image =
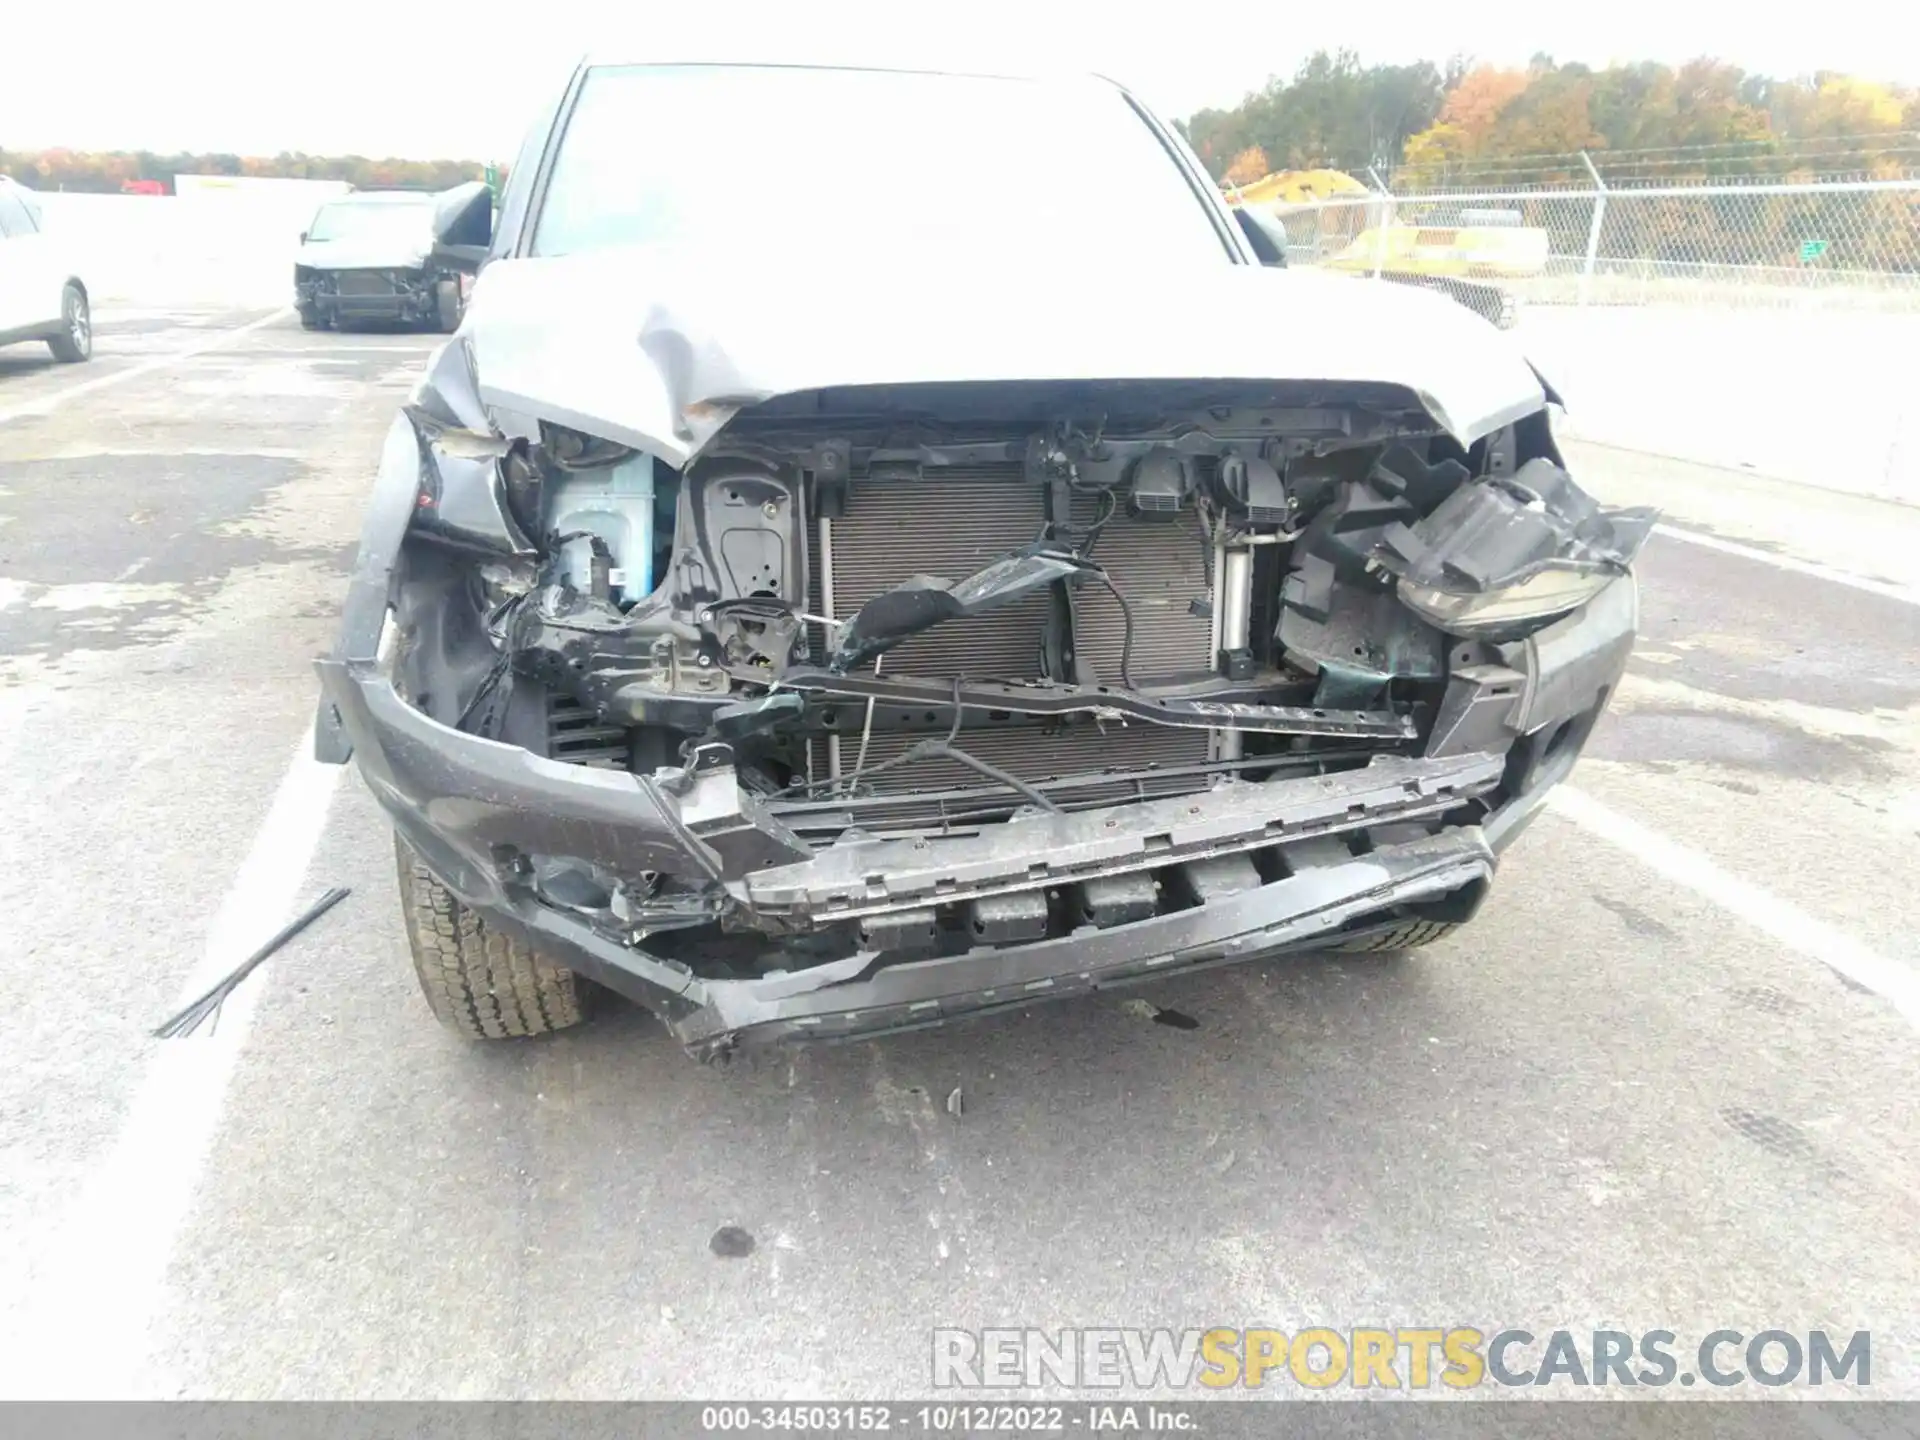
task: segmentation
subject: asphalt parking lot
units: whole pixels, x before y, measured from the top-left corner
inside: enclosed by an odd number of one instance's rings
[[[435,1026],[408,973],[386,828],[357,778],[302,759],[316,692],[309,661],[328,645],[381,435],[434,337],[303,333],[286,312],[104,311],[93,365],[56,368],[37,345],[0,349],[0,1232],[0,1389],[226,1397],[875,1396],[925,1393],[934,1325],[1358,1325],[1872,1331],[1874,1394],[1920,1397],[1920,844],[1920,512],[1593,446],[1573,452],[1574,473],[1605,498],[1663,503],[1680,535],[1656,536],[1643,560],[1641,650],[1566,799],[1520,842],[1480,922],[1425,953],[1261,963],[923,1035],[697,1067],[634,1009],[548,1041],[478,1049]],[[147,1036],[198,977],[217,975],[328,884],[354,893],[231,1001],[211,1039],[163,1043]],[[716,1256],[712,1237],[730,1225],[752,1237],[751,1254]]]

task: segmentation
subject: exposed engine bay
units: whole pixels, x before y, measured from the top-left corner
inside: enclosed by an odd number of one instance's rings
[[[1506,751],[1528,672],[1515,649],[1625,576],[1653,515],[1602,511],[1566,474],[1541,411],[1463,448],[1396,389],[1185,381],[851,388],[787,396],[746,409],[687,467],[547,421],[489,434],[430,398],[408,410],[423,476],[393,593],[399,637],[394,686],[440,725],[579,767],[625,773],[679,817],[700,864],[651,863],[631,844],[495,854],[537,901],[697,976],[722,979],[1044,942],[1192,909],[1284,879],[1318,846],[1357,856],[1487,813],[1515,777]]]

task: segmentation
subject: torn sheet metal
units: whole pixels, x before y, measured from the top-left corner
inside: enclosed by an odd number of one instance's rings
[[[445,424],[432,409],[413,403],[402,410],[419,437],[421,473],[413,527],[468,549],[531,557],[537,549],[514,512],[503,467],[515,444],[499,436]]]

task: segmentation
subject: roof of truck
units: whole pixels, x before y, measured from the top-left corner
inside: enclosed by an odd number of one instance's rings
[[[815,70],[935,75],[959,78],[1025,81],[1041,83],[1102,83],[1118,86],[1118,82],[1090,71],[1013,67],[988,70],[917,62],[911,54],[904,54],[890,63],[853,63],[825,57],[802,59],[732,55],[636,54],[622,49],[587,53],[579,63],[590,68],[629,67],[688,68],[692,67]]]

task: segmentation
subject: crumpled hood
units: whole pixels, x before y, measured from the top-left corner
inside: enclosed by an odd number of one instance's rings
[[[312,241],[299,246],[295,264],[318,270],[379,269],[418,269],[424,267],[431,253],[432,239],[424,229],[418,242],[396,242],[390,239],[369,240]]]
[[[1511,339],[1444,295],[1339,275],[1228,264],[1161,271],[1105,268],[1097,258],[1076,254],[1014,266],[931,264],[907,254],[880,261],[864,250],[856,263],[768,248],[731,262],[662,248],[494,262],[477,279],[465,324],[482,399],[490,406],[560,423],[649,450],[678,466],[698,454],[741,408],[777,396],[834,386],[1009,381],[1200,379],[1387,383],[1406,389],[1442,427],[1466,444],[1544,405],[1541,380]]]

